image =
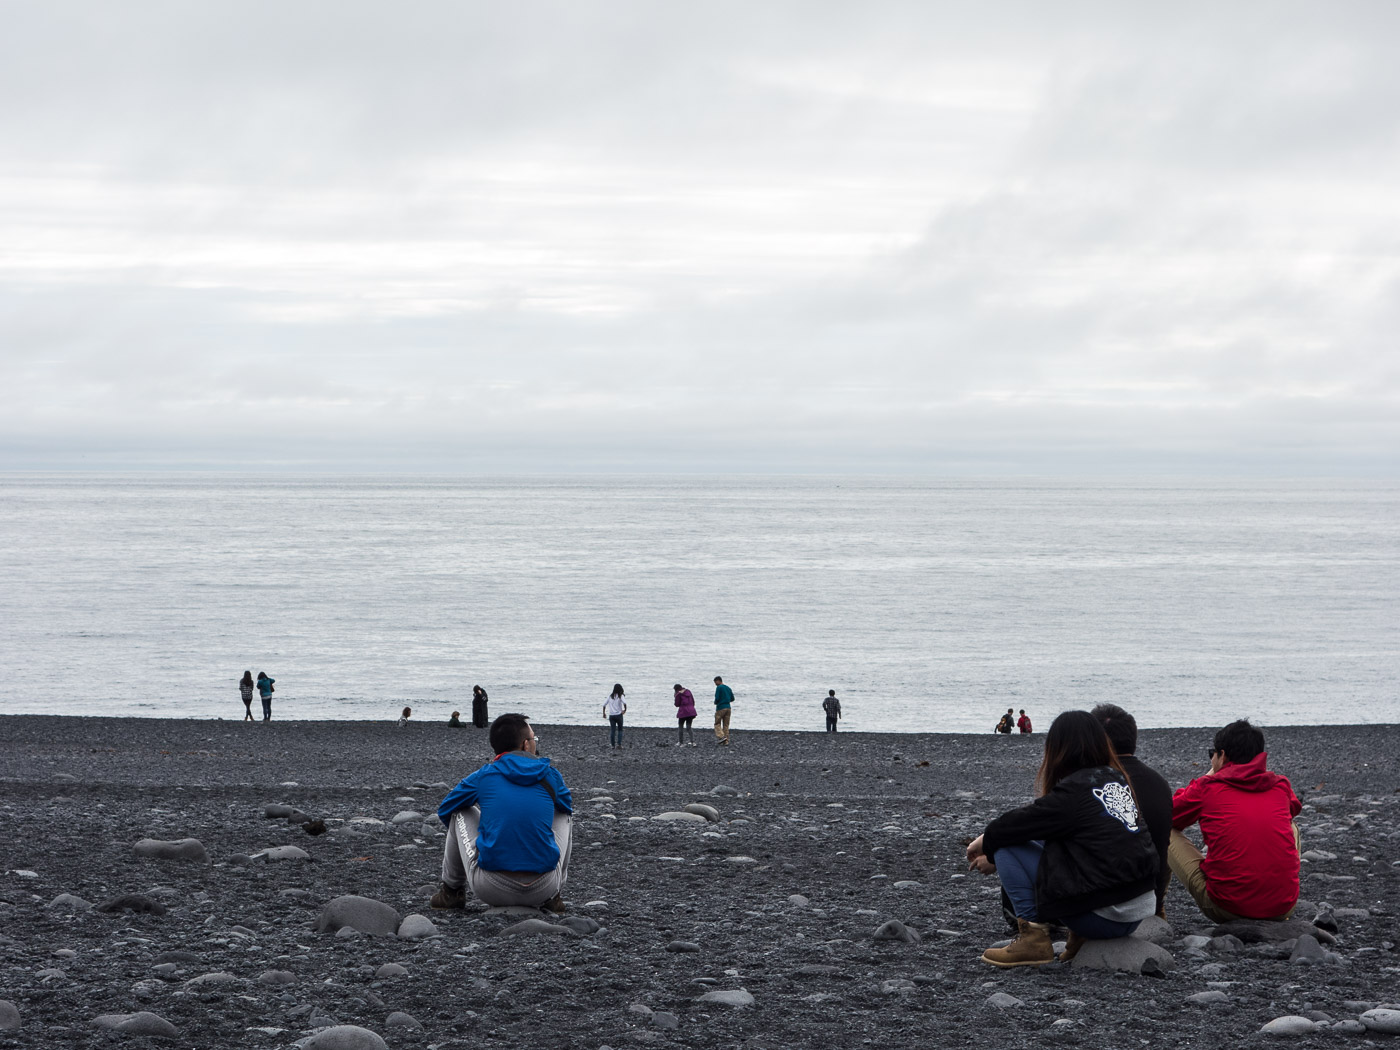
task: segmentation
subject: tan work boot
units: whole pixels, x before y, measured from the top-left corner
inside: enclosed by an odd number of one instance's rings
[[[1003,948],[988,948],[982,955],[982,960],[993,965],[1004,968],[1031,965],[1042,965],[1055,960],[1048,924],[1036,923],[1017,918],[1019,934],[1014,942]]]
[[[1068,934],[1064,949],[1059,956],[1059,961],[1063,963],[1071,961],[1088,941],[1071,930]]]
[[[430,899],[430,908],[438,910],[451,910],[464,908],[465,902],[465,889],[450,887],[445,883],[441,883],[441,887]]]

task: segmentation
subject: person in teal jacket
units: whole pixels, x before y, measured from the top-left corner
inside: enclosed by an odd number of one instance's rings
[[[714,700],[715,706],[715,734],[719,745],[728,745],[730,741],[730,728],[731,708],[735,698],[732,689],[724,683],[721,676],[715,676],[714,681],[716,687]]]
[[[563,912],[562,890],[566,882],[571,848],[572,797],[559,771],[538,754],[538,738],[525,715],[512,713],[499,716],[491,725],[489,738],[496,757],[459,782],[443,799],[436,812],[448,830],[441,871],[441,889],[430,898],[433,909],[463,908],[467,889],[489,906],[542,907],[553,912]]]
[[[263,720],[268,721],[271,717],[271,696],[274,691],[273,684],[275,680],[260,670],[256,683],[260,694],[263,712]]]

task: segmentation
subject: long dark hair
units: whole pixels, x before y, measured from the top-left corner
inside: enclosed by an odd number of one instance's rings
[[[252,686],[253,682],[252,674],[250,670],[245,670],[245,673],[239,684]]]
[[[258,674],[258,680],[262,680],[268,677],[265,672],[261,671]]]
[[[1054,719],[1046,736],[1044,756],[1037,775],[1036,788],[1038,796],[1048,794],[1065,777],[1081,769],[1109,766],[1120,773],[1131,786],[1131,782],[1119,761],[1106,732],[1101,723],[1090,712],[1073,710],[1063,712]]]
[[[625,693],[622,685],[619,683],[614,685],[611,696],[615,698],[623,697]]]

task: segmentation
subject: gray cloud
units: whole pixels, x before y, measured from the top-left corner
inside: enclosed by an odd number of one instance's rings
[[[1386,46],[1400,17],[1384,4],[1187,6],[1165,15],[1099,5],[1006,7],[998,18],[940,5],[420,5],[395,13],[374,5],[108,5],[9,5],[0,50],[0,466],[202,464],[445,469],[1394,471],[1399,447],[1396,358],[1400,85]]]

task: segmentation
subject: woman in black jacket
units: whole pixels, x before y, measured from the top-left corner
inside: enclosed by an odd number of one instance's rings
[[[1138,810],[1130,782],[1116,756],[1102,726],[1089,712],[1071,711],[1060,714],[1050,726],[1037,779],[1038,797],[1031,804],[998,816],[966,849],[969,868],[998,875],[1017,916],[1018,937],[1010,946],[985,950],[982,960],[997,966],[1041,965],[1054,959],[1048,923],[1056,920],[1070,929],[1070,936],[1062,960],[1071,959],[1085,940],[1125,937],[1155,911],[1156,848]]]
[[[488,693],[479,685],[473,686],[472,721],[473,726],[477,728],[487,728],[490,723],[488,715]]]

